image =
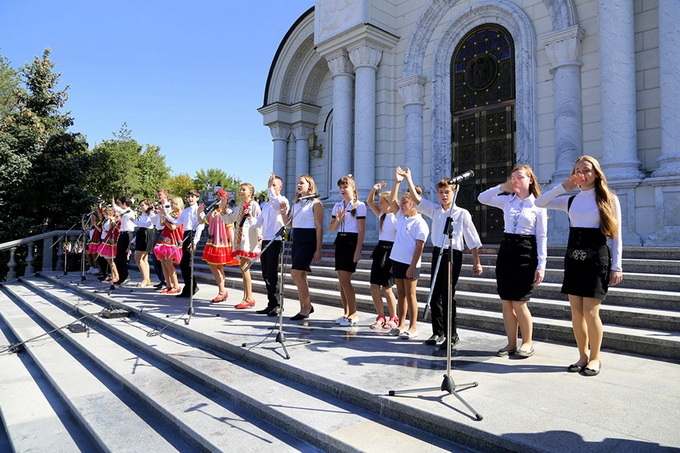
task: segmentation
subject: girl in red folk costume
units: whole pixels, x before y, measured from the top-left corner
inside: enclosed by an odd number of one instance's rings
[[[117,220],[117,216],[113,207],[107,207],[103,209],[104,224],[102,224],[101,239],[101,243],[99,251],[100,255],[105,259],[110,270],[111,276],[107,281],[113,283],[117,283],[119,279],[118,272],[114,261],[117,251],[117,245],[118,233],[120,225]]]
[[[252,307],[256,304],[253,297],[251,276],[249,270],[250,260],[258,257],[260,252],[260,229],[253,226],[261,212],[259,204],[254,199],[254,187],[249,183],[241,183],[239,193],[242,203],[232,210],[227,205],[227,200],[223,199],[220,203],[220,208],[223,212],[222,219],[226,224],[234,223],[235,230],[234,232],[233,255],[241,260],[239,266],[242,275],[244,296],[242,301],[234,308],[243,309]]]
[[[181,262],[182,254],[183,226],[182,224],[175,225],[169,218],[170,217],[174,219],[178,218],[184,208],[183,200],[179,197],[174,197],[171,201],[171,211],[167,213],[161,205],[159,214],[161,217],[160,223],[163,227],[157,243],[154,247],[154,253],[157,258],[161,260],[164,276],[167,284],[167,288],[160,291],[161,293],[174,294],[180,292],[178,279],[174,264]]]
[[[98,265],[97,259],[99,252],[101,237],[101,214],[97,209],[91,213],[87,221],[86,221],[84,216],[82,222],[82,227],[84,231],[87,231],[88,235],[88,244],[86,252],[88,262],[91,267],[87,272],[91,274],[103,274]]]
[[[225,281],[224,266],[233,260],[232,251],[232,244],[228,234],[226,226],[221,217],[222,213],[220,207],[205,214],[205,204],[201,204],[198,208],[198,212],[199,218],[203,218],[208,225],[208,238],[204,248],[202,259],[208,263],[212,274],[218,287],[218,295],[210,301],[216,303],[221,302],[227,299],[228,295],[225,285]],[[222,188],[218,188],[214,195],[217,204],[222,200],[228,199],[228,195]]]

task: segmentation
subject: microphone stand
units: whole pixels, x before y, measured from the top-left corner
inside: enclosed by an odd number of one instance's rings
[[[195,315],[195,312],[193,304],[194,296],[194,289],[193,287],[195,278],[194,271],[194,260],[195,256],[196,246],[193,242],[193,237],[190,251],[191,258],[190,263],[190,280],[188,284],[190,289],[189,292],[189,306],[186,313],[187,313],[188,317],[185,321],[185,325],[189,325],[192,317]],[[218,317],[221,315],[218,313],[214,314],[210,314],[211,317]],[[187,284],[185,281],[185,287]],[[190,237],[192,236],[188,236],[187,239]]]
[[[260,253],[261,256],[277,238],[281,238],[282,244],[281,251],[279,254],[279,264],[280,270],[279,283],[279,307],[277,320],[273,329],[277,329],[277,335],[274,340],[262,341],[247,343],[243,343],[241,347],[246,347],[250,344],[254,344],[259,345],[272,342],[280,343],[283,349],[285,359],[291,359],[285,344],[286,339],[283,330],[284,294],[284,272],[286,241],[284,235],[286,228],[291,225],[293,220],[302,210],[296,212],[291,206],[291,211],[293,214],[289,219],[287,223],[278,230],[274,237]],[[305,340],[299,339],[295,341],[301,344],[310,344],[312,340]],[[252,260],[245,269],[248,270],[252,264]]]
[[[451,284],[453,263],[450,255],[448,262],[447,281],[449,287],[447,293],[448,310],[447,311],[447,331],[446,335],[447,365],[446,372],[440,387],[435,387],[418,389],[398,390],[389,390],[389,396],[394,396],[401,393],[414,393],[438,390],[452,394],[472,412],[479,422],[484,417],[468,404],[458,393],[457,388],[462,387],[464,389],[478,386],[478,382],[474,382],[463,384],[455,384],[451,374],[452,310],[452,304],[453,300]],[[444,234],[448,236],[449,240],[449,250],[453,251],[453,227],[451,217],[459,189],[459,184],[457,184],[445,227]],[[438,269],[444,247],[441,248],[436,268]],[[433,274],[431,293],[437,277],[437,273]],[[428,297],[428,305],[430,299]]]

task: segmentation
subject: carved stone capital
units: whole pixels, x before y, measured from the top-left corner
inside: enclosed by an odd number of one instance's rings
[[[333,77],[340,75],[353,75],[353,68],[346,51],[340,50],[326,56],[327,63],[330,71]]]
[[[424,105],[425,89],[425,83],[427,82],[427,78],[421,75],[414,75],[398,80],[396,84],[405,106],[415,104]]]
[[[383,50],[377,46],[372,45],[365,43],[361,43],[347,49],[349,53],[349,57],[354,66],[355,70],[361,67],[368,67],[376,70],[381,59]]]
[[[554,72],[558,68],[562,66],[571,65],[582,66],[581,57],[581,45],[584,35],[584,31],[577,26],[574,26],[569,28],[545,35],[542,38],[546,49],[546,53],[551,66],[550,72]]]

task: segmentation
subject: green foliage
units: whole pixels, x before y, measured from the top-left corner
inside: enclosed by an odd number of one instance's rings
[[[4,56],[0,55],[0,117],[16,107],[16,91],[19,87],[19,80],[17,72],[10,66],[10,63]]]
[[[211,168],[206,170],[201,169],[197,171],[194,180],[197,189],[201,192],[207,190],[211,191],[215,186],[219,185],[226,190],[233,190],[238,191],[241,181],[240,179],[228,175],[222,170],[215,168]]]
[[[45,49],[42,58],[35,57],[31,64],[26,64],[17,74],[26,87],[19,86],[13,89],[15,105],[1,112],[0,123],[0,201],[0,240],[25,236],[51,229],[68,227],[69,216],[63,213],[65,209],[63,205],[58,206],[59,201],[82,195],[76,188],[82,181],[82,177],[88,167],[88,162],[84,155],[87,146],[78,134],[67,134],[67,129],[74,123],[69,113],[60,112],[67,99],[66,89],[57,91],[60,74],[52,72],[55,64],[49,59],[50,51]]]
[[[186,195],[188,191],[192,189],[196,189],[195,183],[187,173],[183,173],[178,175],[177,175],[170,178],[167,187],[169,191],[171,196],[178,196],[186,200]]]
[[[119,132],[113,134],[115,139],[105,141],[97,145],[91,152],[92,163],[92,170],[89,175],[87,185],[92,194],[102,201],[106,201],[125,195],[138,200],[145,198],[154,198],[157,189],[166,186],[169,178],[170,168],[165,165],[165,157],[160,154],[160,147],[149,145],[144,148],[135,140],[131,138],[131,131],[127,130],[127,125],[123,124]]]

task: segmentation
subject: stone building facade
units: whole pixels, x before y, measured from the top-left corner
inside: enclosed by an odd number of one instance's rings
[[[393,182],[395,165],[408,166],[429,197],[435,197],[437,181],[471,169],[476,177],[461,184],[456,203],[470,210],[486,244],[496,242],[502,230],[501,213],[475,203],[477,193],[506,179],[514,164],[531,164],[545,190],[568,176],[577,157],[585,153],[597,157],[622,204],[625,245],[680,246],[680,64],[679,0],[316,0],[314,7],[303,13],[283,38],[271,66],[260,113],[273,138],[273,170],[286,180],[285,194],[293,196],[297,175],[312,174],[328,207],[338,200],[336,182],[341,176],[353,173],[363,199],[375,181]],[[564,243],[568,226],[566,216],[551,211],[551,243]],[[376,238],[375,221],[370,219],[367,238]]]

